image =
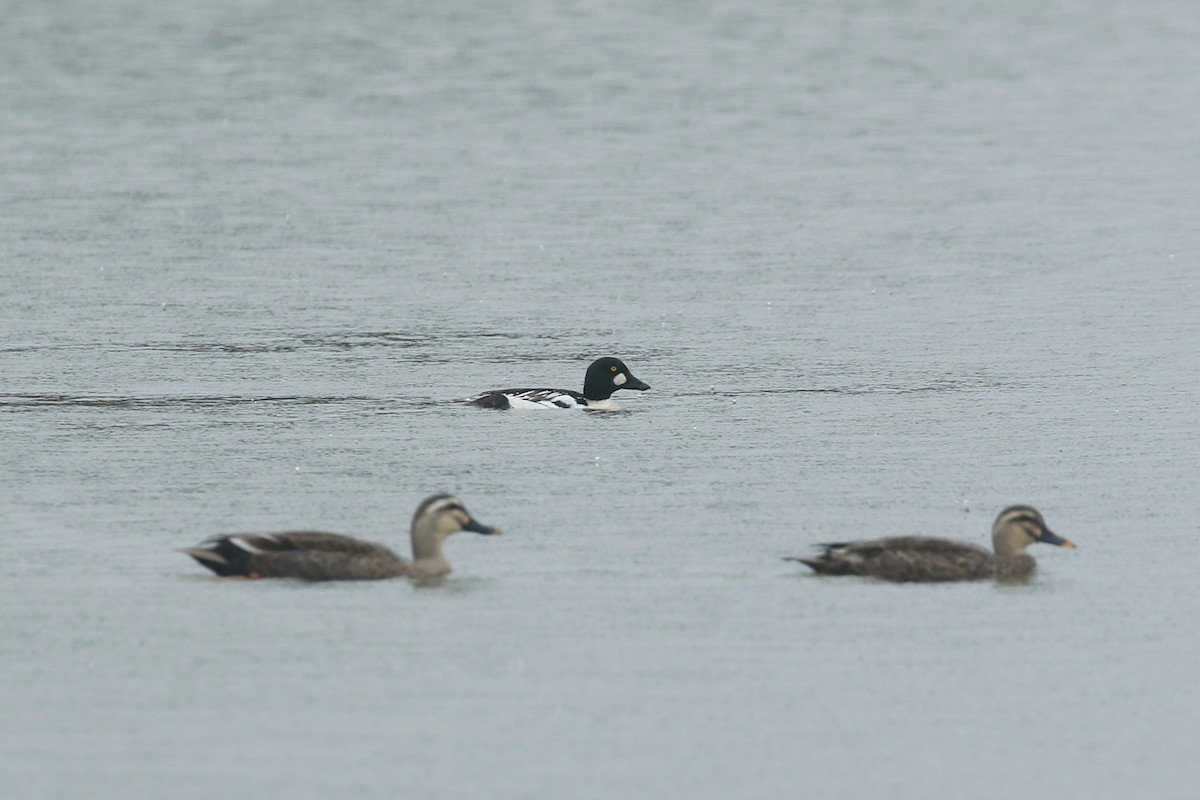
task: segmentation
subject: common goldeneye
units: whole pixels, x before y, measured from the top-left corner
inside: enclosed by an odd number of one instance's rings
[[[582,393],[559,389],[509,389],[488,391],[469,398],[465,401],[483,408],[500,409],[552,408],[599,410],[607,411],[620,409],[611,397],[614,392],[621,389],[647,390],[651,387],[634,376],[619,358],[605,357],[593,362],[587,369]]]

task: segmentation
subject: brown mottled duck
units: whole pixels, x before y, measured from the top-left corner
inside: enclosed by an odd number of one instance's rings
[[[383,545],[339,534],[314,531],[293,531],[253,534],[232,534],[215,537],[184,551],[219,576],[254,578],[295,578],[311,581],[346,580],[376,580],[397,577],[421,579],[441,577],[452,571],[443,553],[443,541],[457,531],[468,531],[484,535],[501,535],[501,530],[479,523],[471,516],[458,498],[447,494],[435,494],[425,499],[416,510],[411,525],[413,560],[407,560]]]
[[[811,558],[791,557],[784,560],[800,561],[822,575],[861,575],[899,582],[934,582],[991,579],[1017,579],[1031,575],[1037,563],[1025,550],[1028,545],[1038,542],[1071,548],[1077,547],[1074,543],[1055,534],[1047,526],[1040,512],[1028,505],[1016,505],[1004,509],[995,520],[992,531],[994,554],[977,545],[938,538],[913,536],[884,538],[822,545],[824,552]]]

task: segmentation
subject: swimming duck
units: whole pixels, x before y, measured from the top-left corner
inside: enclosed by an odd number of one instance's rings
[[[1036,541],[1075,549],[1075,544],[1054,534],[1047,526],[1040,512],[1028,505],[1014,505],[1003,510],[995,520],[992,531],[994,554],[976,545],[932,537],[897,537],[822,545],[824,552],[813,558],[790,557],[784,560],[800,561],[822,575],[862,575],[900,582],[922,582],[976,580],[992,578],[1010,579],[1028,576],[1035,568],[1036,562],[1024,549]]]
[[[652,388],[634,376],[620,359],[605,356],[592,362],[587,369],[582,393],[569,390],[555,389],[508,389],[487,391],[469,398],[465,402],[485,408],[498,409],[554,408],[612,411],[620,408],[611,398],[614,392],[621,389],[648,390]]]
[[[313,531],[292,531],[258,534],[232,534],[215,537],[183,551],[219,576],[257,578],[289,577],[312,581],[339,580],[373,580],[397,577],[434,578],[448,574],[452,570],[441,548],[447,537],[461,530],[487,535],[501,535],[501,530],[479,523],[471,516],[458,498],[448,494],[435,494],[425,499],[416,510],[411,525],[413,561],[406,560],[383,545],[339,534]]]

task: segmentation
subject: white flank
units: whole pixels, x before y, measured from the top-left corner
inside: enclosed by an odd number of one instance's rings
[[[576,401],[568,395],[554,394],[542,396],[543,398],[536,401],[528,399],[519,395],[507,395],[512,410],[537,409],[544,409],[548,408],[555,409],[564,407],[556,403],[563,402],[569,404],[565,407],[572,408],[578,407]]]

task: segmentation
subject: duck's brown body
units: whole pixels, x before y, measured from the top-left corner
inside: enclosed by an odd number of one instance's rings
[[[834,575],[864,575],[897,582],[932,582],[1014,578],[1030,574],[1035,568],[1035,560],[1026,553],[1000,557],[974,545],[930,537],[893,537],[843,544],[828,545],[824,553],[812,558],[795,558],[821,574]]]
[[[860,575],[898,582],[935,582],[992,579],[1017,579],[1031,575],[1037,564],[1024,548],[1035,541],[1073,548],[1074,543],[1059,537],[1048,529],[1039,512],[1028,506],[1012,506],[1001,512],[993,526],[994,553],[972,544],[938,538],[915,536],[883,538],[825,545],[822,553],[814,557],[786,559],[802,562],[821,575]]]
[[[187,552],[218,575],[260,578],[296,578],[312,581],[339,580],[374,580],[398,577],[417,577],[412,563],[382,545],[334,533],[310,531],[290,531],[267,534],[242,534],[219,537],[210,541],[207,548],[190,548]]]
[[[410,562],[383,545],[339,534],[315,531],[289,531],[260,534],[232,534],[216,537],[184,551],[220,577],[295,578],[311,581],[347,580],[376,580],[399,577],[433,578],[448,574],[451,568],[443,553],[442,542],[450,535],[461,530],[499,536],[500,530],[479,523],[468,514],[460,501],[450,495],[434,495],[424,501],[414,515],[411,534],[414,558]]]

